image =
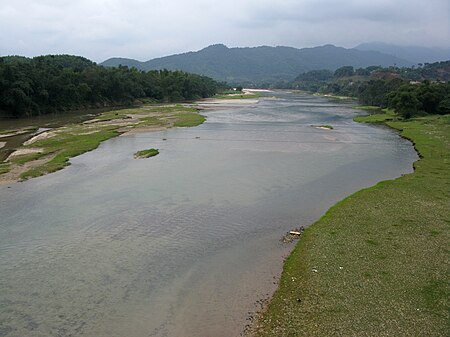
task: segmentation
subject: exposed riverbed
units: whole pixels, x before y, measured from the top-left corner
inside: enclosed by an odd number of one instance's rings
[[[333,103],[323,98],[291,93],[275,93],[276,98],[241,105],[230,103],[222,109],[206,111],[207,122],[198,127],[126,135],[108,140],[96,150],[72,159],[70,167],[56,173],[9,186],[0,186],[0,336],[236,336],[242,331],[250,314],[259,308],[257,301],[268,296],[275,289],[283,258],[293,246],[281,244],[280,239],[287,230],[315,221],[331,205],[354,191],[412,171],[412,163],[417,157],[410,143],[389,129],[354,123],[356,112],[344,103]],[[134,161],[133,153],[146,148],[157,148],[161,154],[152,158]],[[310,125],[333,125],[333,130],[315,128]]]

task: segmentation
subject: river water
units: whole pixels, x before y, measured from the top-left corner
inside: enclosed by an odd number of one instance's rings
[[[263,99],[257,104],[231,105],[207,112],[207,122],[198,127],[128,135],[106,141],[96,150],[72,159],[70,167],[53,174],[21,183],[0,187],[0,336],[236,336],[240,334],[249,315],[258,308],[257,301],[270,295],[275,288],[284,258],[294,246],[281,243],[280,239],[286,231],[317,219],[333,204],[351,193],[385,179],[390,179],[412,171],[412,163],[417,157],[410,143],[389,129],[354,123],[351,119],[357,114],[349,105],[303,94],[276,92],[276,99]],[[154,158],[135,160],[132,153],[151,147],[159,148],[160,154]],[[317,129],[310,125],[331,124],[334,130]]]

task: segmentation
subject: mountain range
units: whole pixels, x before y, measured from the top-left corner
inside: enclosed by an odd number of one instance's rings
[[[372,42],[368,43],[364,43],[357,46],[354,48],[363,51],[377,51],[385,54],[389,54],[412,62],[416,64],[423,63],[431,63],[441,61],[445,61],[450,60],[450,48],[429,48],[414,46],[401,46],[379,42]]]
[[[374,65],[386,67],[391,66],[412,66],[414,62],[377,51],[370,51],[355,49],[348,49],[331,45],[326,45],[318,47],[298,49],[297,48],[280,46],[275,47],[263,46],[258,47],[230,48],[222,44],[215,44],[195,52],[190,52],[158,58],[143,62],[132,59],[120,58],[111,58],[100,64],[109,67],[125,66],[132,67],[145,71],[163,69],[184,71],[208,76],[220,81],[226,81],[231,84],[251,84],[255,85],[267,83],[274,83],[293,80],[297,75],[311,70],[320,69],[334,70],[343,66],[366,67]]]

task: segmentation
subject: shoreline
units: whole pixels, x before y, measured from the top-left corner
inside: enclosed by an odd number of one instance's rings
[[[203,123],[204,117],[199,114],[199,110],[185,105],[166,104],[158,106],[151,105],[137,108],[109,110],[79,123],[67,124],[42,132],[31,137],[14,150],[2,164],[5,168],[8,164],[9,171],[0,175],[0,186],[23,181],[35,177],[49,174],[70,165],[69,160],[83,153],[94,150],[104,141],[117,136],[139,132],[161,131],[173,127],[179,127],[178,123],[187,123],[186,126],[194,126]],[[64,152],[63,162],[55,167],[49,167],[37,172],[33,172],[53,161]],[[90,144],[80,144],[86,141]],[[58,141],[58,146],[53,145]],[[28,177],[27,172],[31,172]]]
[[[371,187],[355,192],[334,205],[317,221],[311,224],[284,263],[283,272],[276,291],[261,312],[257,313],[254,324],[245,335],[258,336],[270,336],[274,333],[278,336],[296,335],[300,336],[327,335],[342,333],[354,335],[369,333],[371,327],[374,334],[407,333],[411,331],[407,325],[400,327],[387,324],[380,326],[367,323],[361,324],[362,319],[355,327],[352,321],[356,317],[373,315],[372,311],[376,312],[375,317],[385,316],[384,310],[389,313],[385,319],[393,315],[390,309],[393,303],[385,304],[383,294],[367,297],[365,293],[349,296],[353,291],[336,290],[332,280],[338,279],[350,269],[358,257],[340,252],[335,247],[342,243],[326,236],[333,235],[339,236],[339,228],[331,230],[332,224],[341,226],[340,220],[344,218],[346,223],[340,229],[350,226],[359,227],[353,217],[357,218],[362,222],[371,220],[359,212],[355,215],[355,211],[365,207],[377,200],[370,197],[366,203],[361,203],[368,194],[379,194],[380,201],[386,194],[398,192],[393,186],[401,185],[403,189],[412,189],[404,180],[418,180],[428,172],[422,170],[432,159],[429,152],[436,151],[426,142],[431,140],[422,138],[423,134],[433,137],[431,131],[427,131],[429,121],[441,125],[440,133],[445,134],[445,120],[449,116],[419,118],[408,121],[393,121],[392,114],[380,114],[357,118],[357,122],[381,123],[399,132],[401,137],[410,141],[419,157],[413,164],[413,172],[395,179],[382,181]],[[432,325],[435,331],[445,330],[445,323],[441,321],[437,323],[435,317],[419,320],[423,326],[422,332],[430,331]],[[352,270],[353,275],[345,277],[344,283],[339,287],[349,290],[348,282],[368,282],[369,272],[361,275]],[[337,255],[329,254],[324,266],[319,263],[320,259],[313,255],[324,254],[320,247],[321,245]],[[360,234],[361,230],[343,235],[348,246],[356,245],[354,241]],[[404,261],[402,266],[398,266],[395,259],[390,262],[398,268],[419,269],[414,260]],[[380,246],[377,236],[363,234],[368,245]],[[372,297],[383,304],[383,311],[363,304],[373,301]],[[423,289],[427,289],[434,281],[422,276],[421,280],[414,281],[423,284]],[[395,227],[397,212],[395,205],[392,214],[384,215]],[[402,243],[410,248],[420,251],[415,241]],[[356,312],[344,304],[348,302],[355,304],[356,299],[359,308]],[[397,306],[407,307],[409,303],[403,298],[397,300]],[[441,207],[446,202],[440,203],[440,196],[436,195],[433,202]],[[435,256],[441,256],[438,264],[444,262],[437,244]],[[448,147],[449,139],[439,139],[444,147]],[[370,249],[363,245],[358,251],[368,253]],[[418,315],[417,311],[423,313],[431,308],[418,308],[414,314]],[[420,298],[424,291],[413,294],[413,299]],[[376,223],[374,227],[381,233],[384,228]],[[383,259],[389,259],[389,249],[384,252]],[[439,297],[446,286],[439,284]],[[443,281],[448,278],[445,271],[440,273]],[[393,291],[387,286],[379,285],[386,291]],[[335,307],[336,313],[323,309]],[[382,215],[379,210],[373,210],[368,207],[370,211]],[[428,261],[424,260],[421,267],[426,268]],[[444,317],[443,307],[436,305]],[[406,287],[412,282],[402,280]],[[371,258],[369,264],[378,264]],[[334,264],[334,270],[330,270],[329,264]],[[346,255],[347,259],[340,258],[340,254]],[[348,212],[349,203],[353,212]],[[441,165],[445,166],[445,160],[441,160]],[[418,125],[410,126],[411,121]],[[318,296],[319,292],[328,294]],[[434,228],[432,233],[439,232]],[[420,217],[415,221],[420,223]],[[336,302],[335,297],[341,299]],[[395,288],[395,283],[390,286]]]
[[[162,131],[174,127],[191,127],[199,125],[205,121],[205,117],[201,115],[201,110],[215,110],[232,105],[257,104],[260,99],[254,99],[250,91],[245,91],[249,98],[236,98],[232,99],[220,98],[209,98],[187,103],[176,103],[144,105],[139,107],[111,109],[77,123],[64,123],[60,126],[31,135],[16,148],[9,155],[0,165],[0,186],[12,184],[52,173],[70,165],[70,159],[89,151],[95,150],[104,141],[119,136],[145,132]],[[91,142],[87,147],[83,144],[71,148],[66,144],[68,138],[72,143]],[[8,130],[7,137],[22,134],[23,127],[16,130]],[[55,140],[60,140],[59,146],[54,146]],[[56,162],[54,166],[52,162]]]

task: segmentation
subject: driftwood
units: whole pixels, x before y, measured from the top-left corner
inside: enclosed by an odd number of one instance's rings
[[[295,240],[300,238],[304,231],[304,227],[302,226],[298,227],[300,228],[296,228],[288,232],[282,237],[281,241],[284,243],[289,243]]]

